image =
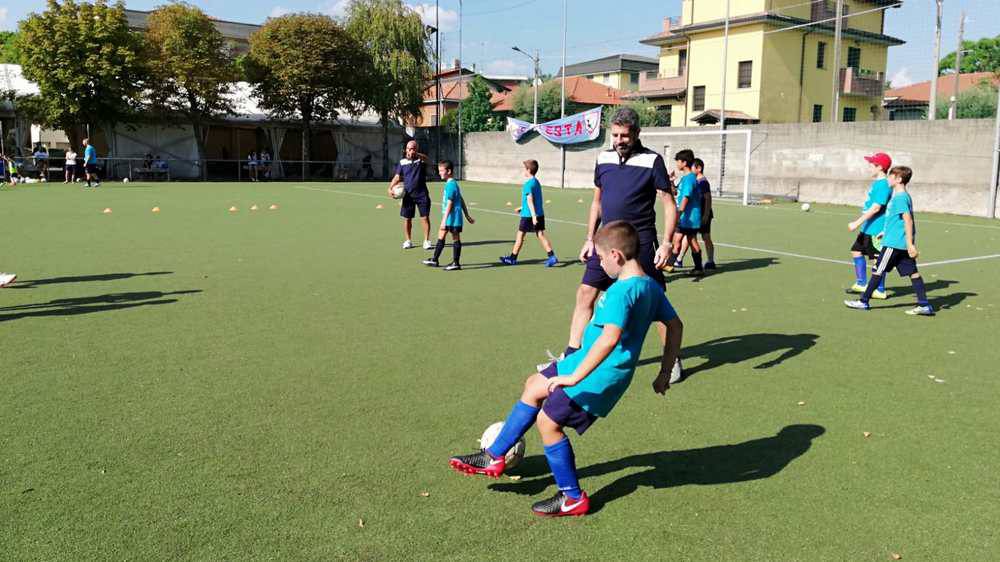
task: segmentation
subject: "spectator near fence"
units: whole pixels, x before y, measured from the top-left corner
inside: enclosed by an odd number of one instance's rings
[[[40,181],[47,181],[48,173],[48,150],[43,144],[39,143],[36,146],[33,154]]]
[[[249,175],[251,181],[258,181],[258,157],[256,151],[251,151],[247,158],[247,167]]]
[[[65,153],[64,178],[64,185],[75,181],[76,177],[77,164],[76,160],[78,155],[71,146]]]

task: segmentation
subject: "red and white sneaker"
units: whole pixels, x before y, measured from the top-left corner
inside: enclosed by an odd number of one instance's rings
[[[12,274],[4,273],[0,272],[0,288],[3,288],[13,284],[17,277],[17,274]]]
[[[548,517],[577,516],[582,516],[587,514],[589,510],[589,498],[584,492],[579,499],[572,499],[560,490],[556,495],[549,499],[538,502],[532,506],[533,513],[539,516]]]
[[[498,478],[502,475],[505,468],[505,458],[495,459],[483,448],[479,452],[467,455],[455,456],[449,459],[449,465],[455,470],[462,473],[470,475],[481,474],[493,478]]]

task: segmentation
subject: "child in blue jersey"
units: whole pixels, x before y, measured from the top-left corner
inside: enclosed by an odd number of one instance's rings
[[[446,180],[443,192],[442,208],[443,214],[433,258],[422,261],[423,265],[438,267],[440,255],[443,251],[447,234],[451,233],[453,244],[453,262],[444,268],[447,271],[461,270],[460,259],[462,246],[460,234],[463,228],[463,214],[471,225],[475,222],[469,213],[457,181],[453,177],[453,163],[448,160],[443,160],[438,164],[439,174],[442,179]]]
[[[523,245],[525,233],[535,233],[544,250],[547,254],[546,267],[554,267],[558,262],[550,242],[545,234],[545,221],[542,190],[536,176],[539,166],[537,160],[525,160],[523,164],[524,175],[527,179],[522,186],[522,199],[521,206],[516,210],[520,215],[520,221],[518,230],[511,254],[500,257],[500,263],[506,265],[516,265],[518,256]]]
[[[639,232],[627,221],[613,221],[601,227],[593,241],[602,269],[615,281],[597,301],[594,315],[585,331],[581,350],[554,363],[526,380],[520,400],[514,405],[494,443],[490,447],[471,454],[452,457],[448,464],[459,472],[499,477],[505,469],[505,455],[536,422],[544,445],[544,451],[558,488],[554,497],[535,503],[532,509],[535,514],[545,516],[585,515],[589,509],[589,499],[579,486],[572,446],[563,429],[569,426],[581,435],[599,418],[608,416],[631,382],[650,323],[663,322],[667,328],[660,372],[653,382],[653,390],[661,395],[669,388],[671,371],[680,350],[683,325],[660,286],[645,274],[637,258],[639,247]]]
[[[697,192],[701,194],[702,213],[701,224],[698,230],[705,249],[707,259],[704,264],[704,270],[713,270],[717,268],[714,259],[714,244],[711,237],[711,225],[714,218],[714,211],[712,205],[711,185],[704,173],[705,164],[701,158],[694,158],[691,170],[697,180]],[[687,248],[686,240],[682,239],[680,253],[674,263],[674,267],[681,267]]]
[[[691,249],[694,266],[693,274],[700,275],[704,273],[701,250],[697,237],[702,221],[702,196],[698,187],[697,176],[692,170],[695,158],[692,150],[687,149],[679,151],[675,156],[677,184],[676,203],[679,215],[677,226],[677,231],[674,235],[672,253],[676,256],[682,256],[688,245]],[[670,261],[664,269],[671,272],[676,262]]]
[[[87,187],[91,187],[96,188],[100,186],[100,180],[98,175],[97,158],[96,149],[90,143],[89,138],[84,138],[82,143],[85,148],[83,160]]]
[[[848,224],[849,231],[861,230],[851,248],[857,281],[849,288],[853,292],[864,293],[866,288],[867,259],[877,260],[879,253],[873,238],[883,231],[886,206],[893,192],[886,178],[886,173],[892,166],[892,159],[886,154],[880,152],[864,158],[869,163],[871,175],[874,181],[869,189],[861,217]],[[878,299],[887,299],[883,278],[882,283],[871,296]]]
[[[910,315],[934,316],[934,311],[927,299],[925,286],[922,278],[918,271],[916,261],[919,253],[915,245],[916,228],[913,213],[912,199],[906,188],[912,176],[912,170],[904,166],[897,166],[889,171],[888,182],[893,188],[892,196],[888,203],[885,213],[884,231],[882,235],[882,247],[866,288],[860,300],[844,302],[850,308],[865,310],[870,309],[869,302],[875,290],[883,281],[889,270],[895,268],[901,276],[909,276],[917,299],[917,306],[905,312]]]

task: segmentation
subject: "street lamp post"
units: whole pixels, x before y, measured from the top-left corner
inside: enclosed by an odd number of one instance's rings
[[[533,124],[538,124],[538,85],[539,75],[540,59],[537,50],[534,56],[533,56],[522,50],[519,47],[515,46],[511,49],[526,56],[532,60],[534,67],[533,90],[534,97],[533,108]]]

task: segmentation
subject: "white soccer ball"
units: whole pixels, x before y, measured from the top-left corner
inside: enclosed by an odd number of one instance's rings
[[[398,185],[392,189],[392,195],[394,199],[399,199],[403,197],[405,190],[403,186]]]
[[[506,468],[509,469],[518,465],[524,457],[525,451],[525,442],[522,437],[505,455]],[[504,425],[504,422],[496,422],[488,427],[483,433],[480,439],[480,446],[484,449],[490,447],[499,435]]]
[[[125,183],[129,183],[130,179],[126,177],[127,178],[123,178],[122,182]]]
[[[808,203],[803,203],[801,206],[801,210],[804,212],[809,212],[811,208],[810,204]]]

